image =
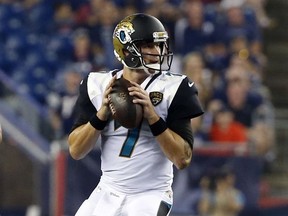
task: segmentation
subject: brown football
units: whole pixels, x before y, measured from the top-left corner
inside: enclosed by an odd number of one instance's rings
[[[142,120],[143,114],[142,105],[133,103],[133,96],[129,95],[128,87],[129,87],[133,85],[127,80],[122,77],[115,81],[115,83],[112,88],[112,90],[109,96],[109,106],[112,113],[113,118],[121,125],[126,128],[131,129],[138,127]]]

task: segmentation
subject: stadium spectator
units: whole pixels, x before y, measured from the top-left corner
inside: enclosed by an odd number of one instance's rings
[[[221,24],[222,25],[218,25],[219,29],[217,29],[218,36],[225,40],[226,45],[229,45],[232,39],[237,36],[242,36],[246,38],[248,42],[251,46],[256,42],[262,41],[262,36],[260,28],[255,17],[255,14],[253,10],[244,7],[244,0],[236,0],[232,1],[228,0],[222,0],[220,5],[223,13],[223,20]]]
[[[199,206],[198,205],[200,215],[203,216],[209,215],[210,216],[236,216],[240,213],[244,206],[245,198],[242,192],[235,187],[235,176],[233,172],[229,170],[229,171],[224,170],[220,170],[217,174],[210,179],[210,184],[215,184],[210,187],[210,191],[206,189],[206,185],[203,190],[206,191],[200,199]]]
[[[263,105],[263,98],[258,94],[254,92],[250,91],[251,82],[250,81],[248,72],[242,67],[238,66],[234,66],[228,68],[226,72],[223,85],[219,88],[215,90],[213,99],[218,99],[224,103],[227,107],[233,111],[235,115],[235,119],[243,124],[248,127],[252,126],[253,114],[262,103]]]
[[[251,78],[260,80],[258,82],[262,82],[264,70],[266,66],[267,62],[266,56],[263,54],[262,50],[262,46],[260,42],[261,41],[255,41],[253,44],[249,45],[247,38],[242,35],[238,35],[238,36],[233,37],[228,46],[229,62],[230,65],[239,63],[238,64],[238,65],[243,64],[248,71],[250,72]]]
[[[55,91],[50,93],[47,98],[47,103],[51,111],[51,123],[54,129],[55,139],[61,139],[66,137],[70,131],[71,124],[73,123],[73,108],[77,98],[78,94],[78,87],[83,75],[74,69],[69,67],[64,73],[58,80],[60,84],[55,90]]]
[[[73,32],[72,45],[72,50],[69,62],[77,66],[79,72],[83,73],[83,75],[87,74],[88,72],[93,70],[97,68],[97,63],[96,65],[95,58],[92,47],[92,43],[90,39],[89,33],[86,29],[82,28],[78,28]]]
[[[78,27],[85,27],[97,25],[97,24],[99,21],[98,15],[102,5],[106,3],[105,2],[104,0],[92,0],[88,2],[87,2],[79,7],[79,8],[75,10],[75,19]]]
[[[273,21],[267,14],[265,8],[267,1],[268,0],[245,0],[245,5],[252,8],[256,15],[257,20],[260,26],[260,27],[265,28],[271,27],[272,24],[273,26]]]
[[[209,140],[213,142],[214,143],[219,144],[242,145],[246,145],[248,141],[247,134],[247,130],[245,126],[239,122],[235,121],[233,112],[224,106],[222,106],[214,115],[214,121],[212,125],[211,129],[209,133]]]
[[[250,85],[250,89],[251,91],[256,92],[264,97],[269,97],[269,91],[265,85],[263,84],[263,80],[264,72],[259,66],[250,56],[249,51],[246,49],[242,49],[238,51],[240,52],[234,54],[234,55],[230,56],[230,65],[229,67],[233,68],[235,65],[236,69],[238,67],[243,69],[240,70],[246,71],[244,74],[246,73],[249,78]],[[240,76],[236,74],[238,70],[234,70],[234,72],[230,70],[230,74],[235,73],[235,76]],[[223,76],[227,76],[225,71]]]
[[[101,11],[100,9],[97,15],[98,17],[98,22],[94,25],[90,25],[89,28],[90,36],[93,48],[93,50],[96,62],[97,68],[103,70],[108,69],[113,69],[119,67],[119,62],[114,58],[113,51],[113,46],[111,38],[115,26],[119,16],[119,12],[115,4],[111,1],[105,1],[101,6]],[[113,16],[110,15],[113,14]]]
[[[57,71],[63,67],[66,63],[70,61],[73,50],[73,34],[75,27],[75,19],[73,11],[71,6],[68,2],[62,1],[54,4],[53,27],[47,39],[45,39],[45,51],[54,57],[55,61],[57,65],[57,69],[54,69]]]
[[[220,91],[216,90],[214,96],[210,103],[213,103],[215,99],[219,100],[233,112],[235,117],[235,120],[241,123],[250,131],[248,131],[249,147],[254,146],[253,152],[258,152],[257,150],[258,146],[261,150],[263,146],[267,146],[267,142],[269,141],[270,145],[273,145],[273,125],[270,120],[273,115],[273,110],[270,105],[262,95],[258,92],[251,89],[251,82],[248,71],[238,65],[229,68],[226,72],[224,87]],[[253,138],[256,127],[259,134],[259,136],[266,137],[262,139],[257,139]],[[270,129],[272,132],[268,133],[265,132]],[[262,126],[258,127],[260,123]]]
[[[55,7],[54,19],[54,24],[56,32],[57,32],[60,34],[68,34],[72,32],[75,26],[75,18],[74,13],[72,7],[69,3],[64,1],[59,1],[61,2],[56,3],[54,7]]]
[[[175,27],[175,38],[178,38],[175,42],[175,47],[176,53],[183,56],[190,52],[195,51],[203,52],[213,41],[215,32],[215,24],[210,20],[206,19],[205,14],[205,7],[202,1],[198,0],[185,0],[183,3],[183,8],[185,16],[177,21]]]

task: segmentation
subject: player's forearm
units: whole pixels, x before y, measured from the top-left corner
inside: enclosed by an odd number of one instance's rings
[[[71,157],[77,160],[81,159],[87,155],[93,148],[94,147],[96,142],[99,137],[100,133],[101,132],[97,130],[88,122],[87,124],[80,126],[71,132],[68,138],[69,150]]]
[[[180,136],[168,128],[161,134],[156,137],[156,138],[159,143],[162,150],[169,160],[171,160],[175,166],[179,169],[183,169],[187,167],[190,163],[192,158],[192,150],[188,143]]]
[[[179,135],[173,131],[168,128],[167,127],[165,122],[155,113],[148,118],[147,119],[150,126],[151,131],[156,138],[162,150],[168,159],[179,169],[184,169],[190,164],[192,156],[192,150],[189,144]]]

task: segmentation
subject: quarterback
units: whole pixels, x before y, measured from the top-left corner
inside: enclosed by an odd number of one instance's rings
[[[162,23],[155,17],[140,13],[131,15],[123,19],[115,28],[113,35],[114,54],[123,65],[123,69],[104,72],[92,72],[81,82],[79,96],[75,106],[76,119],[68,138],[69,150],[72,157],[77,160],[82,159],[92,150],[97,141],[101,136],[101,165],[102,175],[100,181],[89,197],[85,200],[77,211],[76,216],[165,216],[170,214],[173,203],[173,193],[171,187],[173,179],[173,165],[179,169],[183,169],[188,166],[192,158],[193,144],[193,136],[190,119],[203,114],[195,84],[184,75],[176,75],[169,72],[173,54],[169,49],[168,36]],[[133,84],[128,89],[130,95],[135,96],[133,102],[141,105],[143,109],[143,119],[139,127],[132,129],[123,127],[113,120],[109,106],[109,94],[115,81],[122,77],[128,80]]]

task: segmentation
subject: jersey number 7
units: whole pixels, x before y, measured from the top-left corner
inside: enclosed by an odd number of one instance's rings
[[[119,156],[124,157],[131,157],[133,150],[139,137],[140,131],[140,129],[138,128],[133,128],[135,129],[128,130],[128,133],[125,142],[124,142],[120,152]]]

